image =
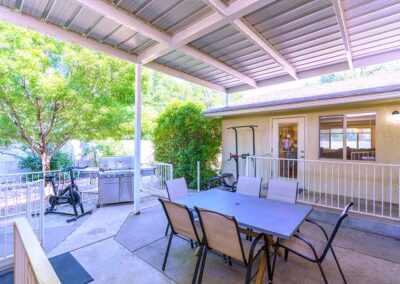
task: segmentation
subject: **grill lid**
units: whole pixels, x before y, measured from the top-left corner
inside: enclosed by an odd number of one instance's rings
[[[101,157],[99,163],[99,171],[118,170],[128,170],[133,169],[134,161],[134,157],[132,156],[127,156],[123,157]]]

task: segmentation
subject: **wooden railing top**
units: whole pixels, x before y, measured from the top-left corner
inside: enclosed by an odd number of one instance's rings
[[[19,234],[20,238],[33,273],[37,283],[56,284],[61,283],[53,268],[50,263],[33,231],[25,217],[14,219],[14,234]],[[16,261],[14,265],[19,265]],[[15,266],[13,271],[16,271]]]

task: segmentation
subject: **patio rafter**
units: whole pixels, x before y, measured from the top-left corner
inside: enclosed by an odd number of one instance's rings
[[[333,5],[337,19],[340,31],[343,41],[344,47],[346,52],[346,56],[349,67],[352,71],[353,67],[353,61],[352,57],[351,46],[347,28],[346,21],[344,14],[344,11],[341,0],[332,0]]]
[[[2,6],[0,6],[0,19],[22,27],[30,29],[68,42],[72,42],[87,48],[136,64],[139,62],[136,55],[90,38],[82,36],[76,33],[45,22],[31,16],[29,16]],[[219,85],[213,83],[190,75],[169,67],[153,62],[149,63],[144,66],[170,75],[175,77],[180,78],[205,87],[224,93],[226,92],[225,88]]]
[[[190,46],[185,46],[182,44],[172,46],[173,38],[172,36],[165,32],[161,31],[155,27],[134,16],[127,13],[121,9],[111,4],[107,3],[102,0],[75,0],[82,5],[89,8],[106,17],[115,21],[120,24],[146,36],[158,42],[169,52],[173,50],[178,49],[186,54],[202,61],[236,78],[242,82],[253,87],[257,87],[256,81],[215,58],[205,53]],[[236,16],[240,14],[241,9],[236,8],[231,13]],[[144,60],[143,56],[138,58],[141,63],[147,63],[151,60]],[[254,3],[258,3],[258,1],[252,0],[249,5],[254,5]],[[223,24],[223,17],[221,17],[219,25]],[[219,26],[213,25],[209,25],[215,29]],[[211,32],[208,30],[206,31],[202,30],[203,33]],[[154,55],[150,55],[151,58],[155,59]],[[157,49],[157,53],[161,50]],[[243,9],[247,7],[248,6],[244,6]]]
[[[233,26],[241,33],[263,50],[281,66],[285,69],[287,73],[295,79],[298,80],[295,68],[276,50],[274,46],[249,24],[246,20],[242,19],[236,19],[232,21]],[[208,3],[219,13],[227,17],[229,16],[228,11],[227,13],[229,7],[227,7],[219,0],[203,0]]]

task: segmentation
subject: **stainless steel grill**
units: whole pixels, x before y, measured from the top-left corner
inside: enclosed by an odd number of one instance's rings
[[[98,185],[99,193],[99,205],[133,201],[133,194],[132,190],[133,186],[133,157],[101,157],[99,163],[99,181]]]

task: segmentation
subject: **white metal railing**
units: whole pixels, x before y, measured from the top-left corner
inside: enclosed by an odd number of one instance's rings
[[[0,230],[11,231],[13,243],[12,244],[12,254],[13,256],[12,263],[14,267],[14,283],[46,283],[53,284],[61,283],[45,254],[36,237],[30,225],[24,217],[14,219],[11,221],[6,221],[0,222]]]
[[[154,168],[154,173],[150,176],[142,176],[142,192],[162,197],[167,197],[167,192],[165,182],[166,181],[173,178],[173,165],[171,164],[160,162],[152,162],[150,166]]]
[[[280,158],[249,156],[246,161],[246,176],[253,176],[262,177],[265,189],[269,179],[297,179],[299,186],[298,201],[304,203],[326,207],[340,209],[344,207],[350,201],[354,202],[353,211],[363,214],[371,215],[391,219],[400,220],[400,164],[384,164],[360,162],[352,162],[324,160],[286,159]]]
[[[25,217],[28,221],[31,227],[41,244],[43,245],[44,241],[44,181],[40,179],[33,181],[28,180],[19,175],[8,175],[4,176],[0,176],[0,222],[13,220],[20,217]],[[12,232],[6,229],[2,229],[0,232],[0,263],[5,265],[10,262],[13,256],[10,250],[10,245],[12,242]]]
[[[375,159],[375,151],[358,151],[354,152],[351,152],[351,160],[355,160],[370,161],[374,161]]]

